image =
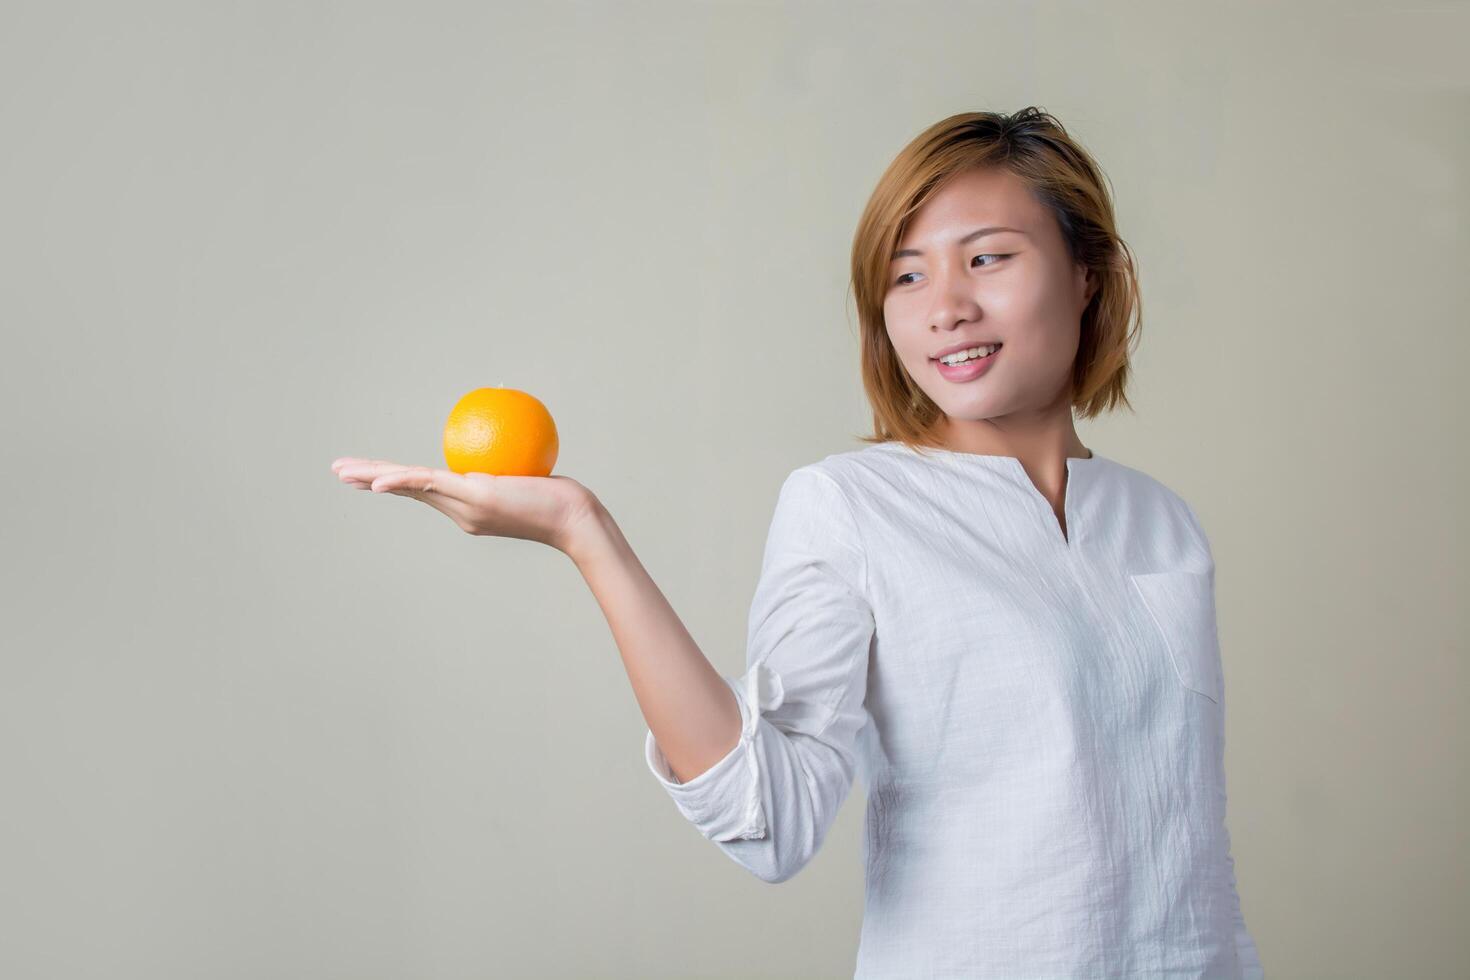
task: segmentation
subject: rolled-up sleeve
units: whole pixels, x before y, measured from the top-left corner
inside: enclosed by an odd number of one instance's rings
[[[650,729],[645,736],[645,761],[685,818],[732,859],[763,880],[774,883],[788,880],[815,856],[853,784],[857,768],[858,734],[870,720],[865,704],[869,652],[874,633],[874,617],[867,595],[867,562],[852,507],[835,479],[812,464],[793,471],[780,487],[749,617],[745,674],[724,678],[736,697],[743,723],[738,743],[724,758],[686,783],[676,780]]]

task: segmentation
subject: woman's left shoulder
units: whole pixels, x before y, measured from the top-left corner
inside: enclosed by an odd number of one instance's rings
[[[1132,499],[1137,509],[1153,515],[1161,523],[1176,529],[1191,539],[1206,563],[1213,566],[1213,558],[1207,534],[1195,509],[1181,492],[1161,479],[1137,468],[1110,459],[1109,478],[1117,482],[1120,491]]]

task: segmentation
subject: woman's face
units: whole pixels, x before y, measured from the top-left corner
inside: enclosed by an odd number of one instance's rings
[[[1081,315],[1092,295],[1085,266],[1072,263],[1060,230],[1051,212],[1035,199],[1021,180],[1005,170],[976,170],[954,176],[914,216],[891,263],[883,309],[888,337],[909,375],[952,421],[994,420],[1019,412],[1018,418],[1039,414],[1061,401],[1069,407],[1071,372],[1078,346]],[[950,348],[995,344],[1003,345],[980,375],[969,380],[945,378],[936,356]],[[994,227],[1013,229],[975,234]]]

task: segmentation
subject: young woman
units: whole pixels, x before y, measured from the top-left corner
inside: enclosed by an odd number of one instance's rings
[[[864,383],[875,417],[869,445],[796,468],[780,487],[750,614],[746,673],[723,678],[704,657],[595,496],[570,478],[482,477],[347,458],[333,463],[344,482],[425,500],[470,532],[541,540],[575,561],[608,619],[647,725],[646,761],[683,815],[733,860],[770,883],[790,879],[816,854],[859,773],[868,789],[864,847],[867,889],[856,976],[1263,978],[1263,970],[1241,912],[1225,818],[1224,705],[1210,543],[1190,505],[1157,480],[1082,445],[1072,421],[1124,404],[1138,282],[1098,166],[1052,116],[1031,107],[1014,114],[964,113],[940,121],[911,141],[882,176],[860,220],[851,254]]]

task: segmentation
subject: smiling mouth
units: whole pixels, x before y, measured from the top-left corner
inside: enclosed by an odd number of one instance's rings
[[[986,359],[996,353],[1002,348],[1003,344],[998,342],[993,344],[983,344],[967,349],[991,348],[987,354],[973,355],[961,361],[948,363],[940,357],[930,357],[931,362],[944,367],[959,367],[980,360]],[[952,355],[943,355],[947,357]]]

